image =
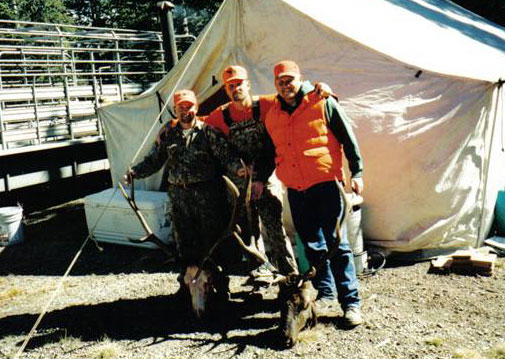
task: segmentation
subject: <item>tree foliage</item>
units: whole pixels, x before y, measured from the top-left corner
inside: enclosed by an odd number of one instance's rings
[[[5,0],[1,2],[0,3],[0,19],[11,20],[18,20],[18,18],[15,7],[13,5],[13,1],[9,0]]]
[[[157,4],[158,0],[0,0],[0,19],[35,21],[58,23],[73,23],[101,27],[131,28],[131,29],[160,31]],[[184,33],[183,18],[187,18],[190,33],[197,35],[208,22],[219,7],[223,0],[173,0],[172,3],[176,6],[173,14],[176,33]],[[500,25],[505,27],[505,0],[452,0],[457,4]]]
[[[0,3],[0,18],[2,19],[28,21],[38,22],[59,23],[69,24],[73,22],[68,10],[62,0],[2,0]]]
[[[124,28],[143,30],[159,31],[160,27],[158,15],[157,0],[64,0],[67,7],[73,13],[77,23],[90,26]],[[174,19],[174,23],[177,33],[184,33],[183,18],[187,16],[189,29],[190,33],[197,35],[210,19],[223,0],[209,0],[205,1],[197,0],[176,0],[171,2],[176,6],[173,13]]]
[[[505,0],[454,0],[452,1],[467,9],[501,26],[505,27]]]
[[[100,27],[127,28],[143,30],[154,30],[158,31],[157,22],[156,2],[149,0],[65,0],[66,7],[71,10],[78,23],[84,25]]]

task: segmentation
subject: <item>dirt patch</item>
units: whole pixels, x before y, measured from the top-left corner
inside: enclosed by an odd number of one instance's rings
[[[496,274],[491,277],[428,274],[429,263],[385,268],[375,276],[360,280],[365,324],[353,330],[344,330],[338,326],[340,311],[326,313],[314,329],[301,334],[300,342],[293,349],[281,350],[277,345],[275,328],[279,315],[275,299],[275,289],[271,289],[263,301],[248,297],[249,286],[244,285],[245,278],[239,271],[232,278],[232,299],[228,305],[206,321],[200,322],[193,320],[184,303],[180,303],[174,295],[177,289],[176,270],[161,252],[105,244],[101,250],[91,241],[84,249],[71,274],[29,344],[22,358],[317,358],[505,358],[505,260],[498,259]],[[82,199],[29,214],[26,219],[26,241],[19,245],[0,249],[0,357],[10,357],[17,351],[87,234]]]

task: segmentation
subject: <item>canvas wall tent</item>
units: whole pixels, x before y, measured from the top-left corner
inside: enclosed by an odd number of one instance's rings
[[[216,82],[223,68],[230,64],[240,64],[249,69],[253,92],[258,93],[274,93],[272,67],[278,60],[291,59],[298,63],[307,79],[326,82],[339,94],[341,103],[352,120],[364,156],[365,204],[363,214],[363,234],[373,244],[399,252],[473,246],[483,240],[491,225],[497,192],[505,186],[504,129],[504,95],[498,79],[505,78],[505,30],[445,0],[226,0],[212,21],[174,69],[152,90],[133,100],[101,108],[99,112],[105,126],[108,152],[114,181],[118,180],[134,157],[137,162],[149,148],[160,125],[154,123],[160,109],[157,93],[163,99],[170,98],[175,89],[188,88],[194,89],[200,101],[206,100],[220,89],[221,84]],[[161,174],[142,183],[147,188],[158,188]],[[139,156],[134,155],[148,134]],[[165,112],[162,120],[170,118]]]

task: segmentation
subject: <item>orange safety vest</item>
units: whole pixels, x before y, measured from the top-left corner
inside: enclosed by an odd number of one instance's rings
[[[344,179],[342,160],[342,146],[329,128],[325,113],[325,101],[312,92],[304,96],[300,104],[292,114],[281,110],[281,104],[278,98],[266,116],[265,123],[268,132],[276,148],[276,175],[287,187],[299,190],[304,190],[316,184],[327,181],[333,181],[336,177],[340,180]]]

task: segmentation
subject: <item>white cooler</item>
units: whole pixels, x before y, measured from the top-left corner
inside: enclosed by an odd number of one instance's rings
[[[85,212],[88,231],[91,232],[97,221],[99,221],[94,230],[93,236],[97,241],[148,248],[158,248],[158,246],[152,242],[136,243],[131,242],[128,238],[137,239],[144,237],[146,233],[139,220],[131,208],[119,189],[110,188],[101,192],[89,195],[85,197]],[[168,204],[168,195],[164,192],[135,190],[135,200],[137,205],[153,233],[165,243],[171,242],[171,227],[165,216],[166,207]],[[128,194],[130,190],[126,190]]]

